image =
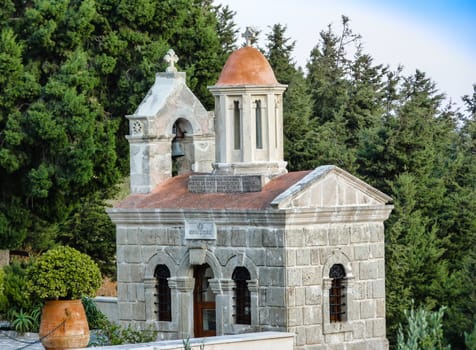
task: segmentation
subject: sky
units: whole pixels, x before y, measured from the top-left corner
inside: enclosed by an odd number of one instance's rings
[[[235,21],[240,29],[240,43],[245,41],[241,36],[247,26],[251,26],[261,30],[260,40],[263,41],[271,26],[277,23],[287,26],[287,36],[296,41],[294,57],[298,65],[305,68],[311,50],[319,41],[319,32],[326,29],[329,24],[333,24],[336,34],[341,27],[341,15],[350,17],[350,28],[356,33],[361,35],[365,53],[371,54],[376,64],[390,65],[393,70],[400,65],[404,66],[404,74],[412,74],[417,69],[425,72],[437,85],[438,90],[444,93],[461,107],[461,96],[473,94],[472,84],[476,84],[476,0],[214,0],[228,6],[236,12]]]

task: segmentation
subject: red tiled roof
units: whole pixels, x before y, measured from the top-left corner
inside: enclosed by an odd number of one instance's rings
[[[216,84],[217,86],[236,85],[272,85],[279,84],[269,63],[262,53],[254,47],[247,46],[233,52],[229,57],[224,67]]]
[[[188,191],[188,179],[191,174],[182,175],[171,178],[158,185],[153,192],[146,194],[134,194],[129,196],[115,207],[121,209],[137,209],[141,208],[158,209],[263,209],[268,208],[273,199],[310,173],[310,171],[301,171],[288,173],[275,178],[266,184],[260,192],[234,193],[192,193]]]

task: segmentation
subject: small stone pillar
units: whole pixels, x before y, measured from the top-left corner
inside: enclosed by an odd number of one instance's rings
[[[247,283],[248,290],[250,291],[251,313],[251,326],[255,326],[259,324],[258,307],[259,303],[258,302],[258,280],[248,280]]]
[[[2,250],[4,249],[0,250],[0,268],[4,266],[9,265],[10,255],[10,254],[9,250]]]
[[[156,291],[156,283],[157,283],[155,279],[144,279],[145,305],[145,311],[146,321],[158,320],[157,310],[158,311],[157,303],[157,299],[155,295]]]
[[[178,277],[174,278],[169,279],[169,286],[176,286],[176,293],[178,309],[177,311],[178,319],[178,339],[185,339],[189,337],[193,332],[194,327],[193,316],[193,292],[195,283],[195,279],[192,277]]]
[[[232,334],[233,314],[233,301],[235,282],[231,279],[222,279],[221,282],[222,291],[222,295],[217,296],[216,307],[222,309],[223,334]]]

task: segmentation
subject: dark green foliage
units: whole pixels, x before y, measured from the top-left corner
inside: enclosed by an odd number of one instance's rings
[[[466,348],[469,350],[476,350],[476,322],[471,333],[466,333],[465,331],[464,335]]]
[[[223,57],[227,56],[232,53],[232,51],[236,49],[236,45],[238,30],[234,21],[234,17],[236,13],[230,9],[228,5],[217,5],[214,9],[217,19],[217,33],[219,37],[221,45],[221,56]]]
[[[42,299],[77,299],[87,296],[94,296],[102,282],[100,271],[96,263],[87,255],[71,247],[57,246],[43,254],[34,261],[33,265],[28,272],[28,276],[31,292],[35,295]]]
[[[96,329],[101,329],[105,325],[107,321],[107,317],[97,308],[96,304],[92,298],[82,297],[82,302],[88,322],[89,330]]]
[[[24,248],[31,242],[31,249],[42,251],[53,246],[68,225],[62,225],[66,220],[73,221],[80,205],[91,197],[107,198],[113,194],[114,188],[120,177],[128,172],[128,146],[124,136],[128,131],[124,115],[133,113],[153,82],[155,73],[164,70],[163,56],[169,48],[173,48],[180,58],[178,67],[187,72],[188,84],[209,108],[213,101],[205,86],[215,83],[227,55],[233,46],[236,32],[232,11],[226,7],[214,6],[211,1],[185,0],[150,1],[106,0],[102,1],[86,0],[33,1],[7,0],[0,11],[1,32],[0,51],[0,211],[0,243],[3,248]]]
[[[114,274],[114,246],[113,228],[103,211],[104,199],[113,196],[118,179],[128,172],[127,122],[124,116],[133,112],[154,80],[155,72],[164,70],[163,56],[170,47],[179,55],[178,68],[187,72],[188,84],[209,109],[214,101],[205,86],[214,84],[227,57],[236,44],[236,29],[231,8],[215,5],[209,0],[102,0],[57,0],[6,0],[0,10],[0,242],[2,248],[31,247],[37,252],[46,250],[58,242],[74,246],[92,256],[105,274]],[[464,97],[465,109],[458,111],[445,104],[445,98],[432,81],[421,71],[405,76],[401,67],[394,71],[376,63],[364,50],[359,36],[351,31],[349,19],[343,15],[341,29],[337,34],[331,26],[320,33],[319,41],[310,54],[306,77],[291,58],[295,42],[286,36],[286,27],[280,24],[271,27],[265,52],[279,81],[289,85],[284,97],[284,122],[285,154],[289,170],[311,169],[323,164],[333,163],[357,175],[394,198],[395,209],[386,225],[387,310],[388,338],[395,347],[398,324],[405,321],[404,310],[410,308],[412,298],[417,306],[433,311],[440,305],[447,305],[443,328],[447,340],[457,349],[463,348],[464,334],[472,331],[476,312],[476,293],[474,287],[476,264],[476,84],[471,94]],[[4,296],[16,311],[31,310],[33,304],[25,298],[25,273],[18,264],[4,278]],[[136,338],[135,332],[110,324],[107,331],[109,339]]]
[[[446,339],[456,348],[463,348],[463,332],[469,332],[474,322],[476,299],[474,289],[466,287],[475,283],[476,181],[475,136],[476,86],[473,94],[464,97],[466,111],[455,111],[453,106],[445,104],[445,96],[436,89],[435,83],[419,70],[408,76],[402,74],[402,66],[393,71],[388,68],[374,63],[372,57],[364,52],[359,36],[351,32],[349,18],[342,17],[342,31],[336,34],[331,26],[321,33],[319,42],[312,51],[307,66],[309,72],[304,83],[298,74],[287,80],[290,72],[297,72],[289,54],[292,49],[292,41],[283,36],[285,27],[274,26],[268,38],[269,59],[278,76],[290,85],[285,95],[284,114],[285,155],[290,170],[310,169],[323,164],[335,164],[357,175],[394,198],[395,209],[386,224],[387,333],[391,346],[395,346],[398,324],[405,320],[404,310],[410,308],[413,299],[416,306],[433,310],[440,305],[447,305],[445,321],[443,327]]]
[[[29,292],[28,277],[28,272],[32,266],[31,262],[23,262],[15,261],[8,265],[3,267],[0,271],[0,315],[5,316],[7,320],[11,322],[11,327],[18,332],[22,333],[27,332],[38,332],[41,315],[42,303],[37,299],[31,296]]]
[[[115,276],[116,266],[115,253],[116,255],[115,234],[115,228],[108,216],[105,210],[106,207],[105,202],[96,196],[91,196],[84,199],[83,203],[78,203],[72,211],[60,229],[57,240],[64,245],[72,247],[90,256],[98,265],[103,275],[111,277]]]
[[[448,278],[447,262],[441,258],[444,252],[441,242],[436,235],[436,227],[430,225],[430,218],[424,217],[422,211],[417,209],[418,197],[417,186],[417,179],[411,175],[404,173],[399,175],[392,188],[395,206],[394,212],[388,223],[388,229],[386,235],[386,257],[389,262],[386,266],[387,308],[387,318],[389,325],[390,335],[395,334],[395,324],[403,322],[405,316],[403,311],[411,307],[413,300],[417,300],[419,305],[425,305],[430,309],[436,307],[442,299]]]
[[[284,156],[288,163],[287,167],[289,171],[293,171],[313,169],[319,164],[316,158],[319,151],[317,140],[319,140],[317,131],[317,124],[315,120],[311,119],[312,107],[311,98],[307,91],[308,88],[301,70],[296,71],[289,84],[283,100],[283,119],[284,149]]]
[[[342,16],[342,32],[337,36],[330,25],[327,30],[320,33],[320,41],[311,52],[310,59],[307,65],[308,73],[307,80],[312,98],[313,108],[312,118],[317,122],[315,129],[316,137],[314,142],[317,148],[314,158],[315,164],[335,164],[353,172],[357,172],[357,156],[360,140],[368,129],[379,125],[382,109],[380,102],[382,95],[383,85],[381,80],[385,70],[382,66],[373,64],[372,58],[363,52],[360,42],[360,36],[353,33],[349,25],[349,18]],[[347,52],[351,48],[356,51],[353,61],[349,58]]]
[[[25,48],[18,44],[20,38],[11,35],[8,28],[3,31],[1,51],[16,63],[11,63],[0,72],[11,82],[17,82],[17,87],[2,86],[7,91],[11,91],[0,104],[2,111],[0,141],[3,145],[0,157],[0,186],[0,207],[6,207],[1,221],[9,236],[15,237],[16,241],[8,243],[9,247],[19,246],[29,230],[30,241],[41,243],[36,249],[46,248],[54,242],[55,223],[64,219],[68,214],[71,205],[87,193],[108,190],[118,178],[114,138],[117,127],[107,117],[104,110],[93,94],[100,81],[90,68],[90,59],[74,37],[57,33],[51,18],[45,23],[45,16],[70,23],[79,15],[84,15],[83,9],[69,8],[63,3],[56,6],[46,6],[47,2],[39,2],[38,7],[29,7],[16,25],[21,28],[23,21],[30,20],[29,28],[31,37],[23,39]],[[63,40],[68,41],[68,49],[58,58],[58,51],[62,46],[57,44]],[[30,59],[38,59],[37,63],[21,57],[26,50]],[[87,25],[92,16],[87,16],[83,19]],[[65,18],[65,12],[72,16]],[[51,29],[49,33],[45,26]]]
[[[28,281],[28,274],[32,266],[32,262],[21,262],[15,261],[8,265],[3,267],[4,272],[3,283],[3,294],[6,302],[0,312],[0,313],[5,314],[10,310],[14,310],[18,312],[21,310],[27,312],[31,310],[39,303],[39,299],[32,298],[29,292]]]

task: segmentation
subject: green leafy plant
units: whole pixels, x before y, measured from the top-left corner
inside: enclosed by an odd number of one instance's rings
[[[0,268],[0,315],[8,306],[8,301],[5,295],[4,290],[5,289],[4,282],[5,273],[3,269],[4,268]]]
[[[187,338],[182,340],[183,344],[183,349],[186,350],[191,350],[190,339],[188,336]]]
[[[471,333],[464,332],[464,336],[466,348],[469,350],[476,350],[476,323],[475,323],[472,331],[471,332]]]
[[[34,332],[38,330],[39,326],[39,318],[36,318],[35,314],[31,314],[20,309],[19,311],[15,310],[9,313],[8,317],[11,321],[11,325],[13,329],[19,333]]]
[[[192,350],[192,346],[190,342],[190,337],[186,337],[188,338],[182,340],[183,344],[183,349],[186,350]],[[204,350],[205,349],[205,345],[203,341],[199,346],[199,348],[200,350]]]
[[[32,262],[18,261],[13,261],[10,265],[4,266],[3,270],[4,274],[2,286],[3,290],[3,298],[4,302],[0,302],[0,313],[5,314],[13,310],[19,311],[20,310],[31,311],[40,301],[29,293],[29,281],[28,272],[32,265]]]
[[[103,346],[112,345],[129,344],[149,342],[155,341],[157,338],[157,331],[152,328],[152,326],[142,330],[135,329],[130,325],[123,327],[106,319],[102,326],[102,327],[96,335],[94,340],[90,342],[89,346]]]
[[[29,313],[34,322],[34,328],[31,330],[34,332],[38,332],[42,315],[43,303],[38,303],[33,307]]]
[[[42,299],[60,299],[65,300],[74,299],[78,299],[85,296],[94,296],[102,282],[101,273],[96,263],[87,255],[71,247],[59,246],[48,251],[36,259],[28,274],[31,285],[31,292]]]
[[[405,315],[407,319],[407,324],[405,328],[400,324],[397,337],[397,350],[447,350],[451,348],[444,344],[444,338],[442,324],[442,320],[444,315],[445,307],[441,307],[437,312],[428,311],[421,307],[415,310],[412,304],[411,310],[405,310]]]
[[[92,298],[84,297],[82,299],[83,308],[84,307],[88,323],[90,329],[100,329],[104,326],[107,321],[106,315],[99,310],[96,304]]]

